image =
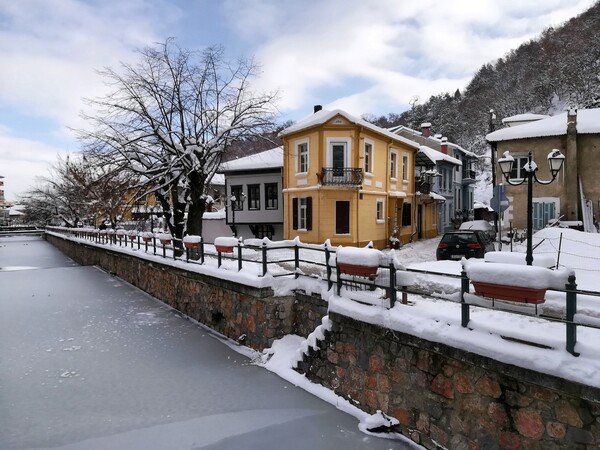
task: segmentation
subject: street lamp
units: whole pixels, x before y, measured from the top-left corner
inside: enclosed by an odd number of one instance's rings
[[[238,209],[242,210],[242,206],[246,198],[244,192],[240,192],[240,198],[238,199],[235,194],[233,194],[225,199],[229,202],[224,206],[231,207],[232,215],[232,225],[233,235],[237,238],[237,231],[235,223],[235,211]]]
[[[559,149],[554,149],[549,153],[547,158],[552,178],[551,180],[545,181],[538,179],[536,173],[537,169],[537,165],[532,159],[532,152],[528,153],[528,163],[524,166],[525,176],[520,182],[511,182],[510,176],[514,162],[514,159],[508,151],[504,152],[503,157],[497,160],[505,180],[509,184],[515,186],[521,185],[527,181],[528,185],[527,196],[527,246],[526,261],[527,265],[532,265],[533,260],[532,249],[533,202],[532,199],[532,191],[533,181],[543,185],[547,185],[553,182],[556,178],[563,164],[565,157]]]

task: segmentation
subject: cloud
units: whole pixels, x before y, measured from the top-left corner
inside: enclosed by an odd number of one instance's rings
[[[408,100],[415,94],[426,100],[431,95],[462,89],[479,67],[500,57],[538,34],[551,24],[559,24],[593,4],[594,0],[581,0],[567,3],[556,0],[509,0],[498,2],[494,0],[411,1],[382,0],[375,2],[356,0],[309,1],[287,4],[283,9],[279,1],[248,2],[241,0],[228,0],[226,8],[239,14],[232,15],[233,27],[241,35],[256,42],[256,56],[263,68],[263,75],[258,87],[265,88],[279,86],[282,94],[281,110],[290,114],[314,103],[348,106],[377,113],[400,112],[406,108]],[[352,84],[347,80],[355,80],[359,87],[352,94],[336,97],[340,85]],[[316,94],[326,94],[328,87],[333,95],[315,99]]]
[[[56,162],[57,155],[66,153],[62,149],[50,146],[41,142],[15,136],[5,128],[0,128],[0,175],[4,176],[4,182],[5,198],[10,201],[16,201],[19,195],[23,193],[36,183],[36,178],[40,176],[47,176],[51,164]]]

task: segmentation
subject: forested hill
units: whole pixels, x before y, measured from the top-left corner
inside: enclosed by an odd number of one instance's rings
[[[600,107],[600,0],[588,10],[559,27],[546,29],[538,38],[525,43],[502,58],[484,65],[479,69],[463,92],[447,93],[433,96],[424,104],[416,104],[409,110],[403,113],[379,117],[369,116],[364,118],[384,127],[401,124],[420,130],[420,123],[432,122],[432,131],[443,134],[453,141],[478,153],[483,153],[486,147],[484,138],[488,131],[489,109],[495,109],[497,117],[496,128],[502,127],[501,119],[512,115],[528,112],[550,114],[561,112],[572,105],[581,108]]]

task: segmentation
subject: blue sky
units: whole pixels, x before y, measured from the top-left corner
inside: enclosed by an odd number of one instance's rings
[[[47,176],[47,169],[57,156],[79,150],[71,129],[84,126],[79,114],[85,107],[81,99],[101,96],[105,88],[95,70],[108,66],[117,67],[120,61],[135,62],[135,50],[173,36],[182,47],[198,49],[217,44],[224,45],[227,57],[253,56],[262,68],[262,75],[255,83],[256,89],[281,91],[279,106],[282,120],[297,120],[311,113],[313,104],[321,104],[326,108],[341,108],[355,115],[399,113],[407,109],[409,101],[417,95],[423,102],[432,95],[462,89],[480,66],[499,57],[553,25],[558,25],[591,6],[595,0],[504,0],[419,0],[227,0],[0,0],[0,175],[4,176],[6,198],[13,200],[35,182],[35,176]]]

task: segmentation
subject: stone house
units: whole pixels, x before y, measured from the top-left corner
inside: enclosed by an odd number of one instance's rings
[[[572,109],[551,117],[545,116],[525,117],[519,114],[519,121],[514,121],[509,118],[502,120],[507,127],[488,134],[485,139],[491,144],[496,162],[507,150],[516,159],[510,178],[516,182],[522,180],[529,151],[538,167],[537,177],[548,181],[551,177],[546,158],[553,149],[559,149],[565,156],[564,164],[556,180],[549,185],[533,184],[533,229],[541,229],[558,218],[564,225],[595,232],[595,223],[600,205],[600,181],[598,177],[600,170],[600,108],[580,110]],[[526,228],[527,214],[527,183],[516,187],[504,183],[506,192],[510,205],[504,214],[505,220],[511,221],[515,228]],[[497,170],[499,183],[504,181],[498,167]]]

